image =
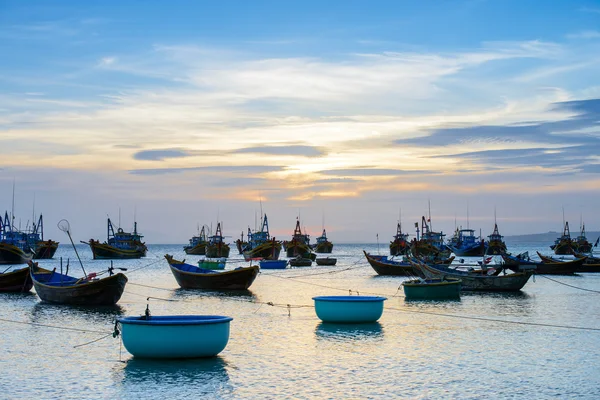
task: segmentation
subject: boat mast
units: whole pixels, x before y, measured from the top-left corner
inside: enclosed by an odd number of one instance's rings
[[[13,230],[14,226],[14,222],[15,216],[14,218],[15,200],[15,181],[13,178],[13,183],[12,200],[11,219],[10,224],[11,228],[11,232]]]

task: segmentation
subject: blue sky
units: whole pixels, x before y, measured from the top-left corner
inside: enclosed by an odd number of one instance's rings
[[[2,1],[0,5],[0,178],[5,189],[16,180],[19,213],[25,224],[34,198],[47,220],[69,217],[84,237],[101,235],[106,214],[115,215],[119,207],[132,215],[134,208],[150,242],[183,242],[200,225],[222,220],[235,236],[253,222],[260,198],[277,236],[289,237],[299,212],[312,235],[321,229],[323,214],[334,241],[372,241],[376,233],[393,235],[400,207],[406,227],[419,220],[431,198],[434,221],[447,232],[462,223],[469,203],[471,224],[490,232],[495,207],[505,235],[561,229],[562,206],[573,227],[583,217],[589,229],[600,229],[595,200],[600,190],[600,106],[600,3],[589,1],[534,2],[512,1],[428,1],[424,2],[366,1],[323,2],[241,1],[103,1]],[[0,204],[9,209],[11,195],[8,189],[0,194]]]

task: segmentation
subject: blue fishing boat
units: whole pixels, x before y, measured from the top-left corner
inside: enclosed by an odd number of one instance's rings
[[[475,236],[473,229],[457,229],[456,236],[456,240],[446,246],[458,257],[466,256],[482,256],[486,253],[487,245],[484,240]]]
[[[33,256],[33,252],[29,245],[27,234],[18,230],[12,225],[12,220],[6,211],[4,219],[0,216],[0,264],[23,264],[28,262]]]
[[[323,322],[344,323],[365,323],[377,321],[382,316],[385,297],[373,296],[318,296],[313,298],[317,315]]]
[[[403,288],[406,300],[454,299],[460,297],[461,283],[463,282],[459,279],[448,278],[432,279],[421,279],[409,280],[402,283]]]
[[[135,357],[146,358],[198,358],[215,356],[225,349],[229,339],[231,317],[211,315],[190,315],[150,316],[148,311],[143,317],[124,317],[117,320],[121,327],[121,333],[124,347]]]
[[[286,269],[288,264],[288,260],[259,260],[259,265],[261,269]]]
[[[137,222],[134,222],[134,228],[133,233],[125,232],[119,227],[115,233],[110,217],[107,221],[107,241],[103,243],[92,239],[88,243],[82,242],[89,245],[93,253],[93,259],[134,259],[146,256],[147,248],[145,244],[141,240],[143,236],[137,232]]]

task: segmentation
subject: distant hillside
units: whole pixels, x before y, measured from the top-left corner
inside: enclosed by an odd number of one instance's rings
[[[527,242],[528,243],[534,242],[547,243],[553,243],[555,239],[561,236],[562,232],[548,232],[546,233],[519,235],[505,236],[505,241],[515,243]],[[596,239],[600,236],[600,232],[596,231],[592,232],[587,232],[586,235],[590,242],[595,243]],[[571,237],[575,238],[578,233],[572,233]]]

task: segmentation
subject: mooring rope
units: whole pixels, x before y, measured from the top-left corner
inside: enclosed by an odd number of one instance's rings
[[[600,291],[589,289],[584,288],[568,284],[548,277],[549,276],[543,275],[537,275],[559,284],[566,286],[584,291],[586,291],[596,293],[600,293]]]

